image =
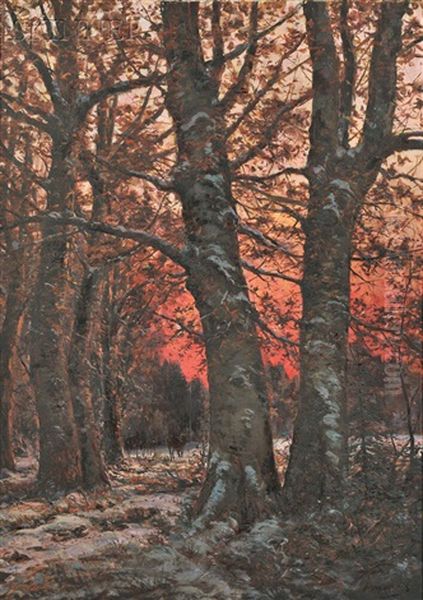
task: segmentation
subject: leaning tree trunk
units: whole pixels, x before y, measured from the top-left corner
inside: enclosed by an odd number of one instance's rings
[[[166,53],[169,66],[167,107],[175,122],[178,148],[178,166],[175,172],[175,185],[181,200],[191,265],[188,278],[188,287],[193,296],[202,321],[206,349],[210,398],[210,449],[208,471],[198,502],[199,524],[234,514],[244,523],[251,522],[264,513],[279,493],[279,482],[274,460],[262,361],[252,307],[240,261],[237,233],[237,219],[235,203],[232,197],[230,173],[224,138],[225,125],[217,99],[217,86],[204,65],[198,30],[198,3],[163,3]]]
[[[40,452],[38,477],[40,490],[44,493],[51,494],[69,491],[79,486],[82,478],[78,437],[76,431],[68,371],[68,344],[69,318],[66,299],[69,293],[67,281],[67,249],[66,228],[50,220],[42,222],[41,229],[42,239],[40,261],[30,312],[31,323],[29,341],[31,365],[31,375],[39,418]],[[53,147],[53,160],[47,197],[47,206],[50,211],[60,211],[65,208],[71,189],[71,176],[66,167],[68,145],[56,141]]]
[[[88,489],[104,485],[108,480],[102,456],[98,429],[96,425],[93,404],[92,375],[91,357],[94,341],[99,329],[98,325],[101,309],[101,294],[102,284],[100,271],[87,269],[83,276],[78,298],[69,361],[69,373],[74,411],[78,433],[81,456],[81,465],[84,488]]]
[[[346,406],[347,372],[347,354],[350,292],[349,279],[352,234],[353,228],[353,193],[349,183],[334,178],[327,186],[311,185],[309,211],[305,227],[306,237],[302,286],[303,311],[300,327],[300,387],[298,415],[295,425],[289,465],[287,470],[284,491],[291,510],[302,510],[327,505],[335,506],[341,498],[347,463]]]

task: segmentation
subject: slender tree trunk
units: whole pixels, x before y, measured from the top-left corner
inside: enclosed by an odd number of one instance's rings
[[[232,198],[230,172],[225,146],[223,117],[218,104],[216,83],[207,71],[201,51],[198,28],[198,3],[163,3],[166,51],[169,68],[167,104],[176,126],[179,161],[175,174],[176,187],[181,200],[186,233],[191,259],[188,281],[188,287],[193,296],[202,321],[206,349],[210,395],[210,449],[208,471],[198,502],[199,524],[234,514],[244,523],[252,522],[266,511],[279,492],[279,482],[274,460],[262,361],[254,319],[254,314],[240,262],[237,234],[237,219],[235,202]]]
[[[41,234],[42,238],[40,262],[30,310],[31,324],[29,340],[31,363],[31,373],[40,425],[40,453],[38,478],[40,488],[44,493],[51,494],[69,491],[79,486],[82,479],[78,438],[76,430],[68,370],[68,357],[67,352],[69,341],[65,336],[69,328],[66,299],[69,292],[67,281],[67,249],[66,228],[51,221],[44,221],[41,226]],[[53,144],[53,160],[50,172],[50,184],[47,197],[47,206],[50,211],[62,211],[67,205],[72,188],[72,178],[66,166],[70,144],[59,138]]]
[[[84,274],[77,303],[76,313],[69,360],[69,372],[74,412],[77,426],[81,456],[81,464],[84,487],[89,489],[105,484],[108,480],[101,452],[100,441],[94,413],[93,404],[91,365],[90,360],[93,348],[94,339],[98,333],[98,324],[101,308],[101,274],[98,270],[94,271],[87,269]]]
[[[120,400],[117,390],[116,374],[115,371],[116,367],[113,350],[115,326],[116,326],[115,319],[112,308],[112,300],[110,296],[115,282],[111,283],[110,280],[106,284],[103,296],[103,329],[101,341],[102,351],[103,393],[103,448],[107,464],[117,464],[124,458],[123,443],[121,424],[122,418]],[[113,278],[116,276],[117,270],[113,274]]]

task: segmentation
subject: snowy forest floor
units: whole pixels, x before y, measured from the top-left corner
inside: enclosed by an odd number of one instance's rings
[[[414,600],[420,597],[420,576],[418,515],[420,510],[418,476],[390,494],[384,489],[381,503],[376,487],[371,498],[363,497],[353,513],[346,515],[334,511],[299,521],[273,518],[260,522],[248,531],[238,531],[236,522],[221,523],[202,533],[190,531],[187,520],[189,504],[198,492],[203,472],[200,449],[192,449],[172,461],[161,451],[141,456],[131,455],[120,468],[110,471],[111,486],[108,490],[91,494],[73,493],[52,503],[24,492],[35,478],[35,461],[20,459],[18,473],[0,482],[0,598],[92,599],[113,598],[151,600],[238,600],[354,599],[383,600],[387,599]],[[288,443],[279,441],[276,446],[278,466],[283,474],[288,452]]]

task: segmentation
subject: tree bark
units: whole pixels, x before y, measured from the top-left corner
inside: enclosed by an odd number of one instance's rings
[[[392,151],[391,142],[396,93],[396,59],[401,46],[401,20],[408,2],[382,2],[374,41],[369,76],[369,95],[361,143],[353,149],[349,147],[349,122],[353,107],[353,86],[355,75],[354,50],[348,28],[348,4],[344,2],[341,16],[343,50],[346,67],[343,82],[339,76],[339,64],[326,1],[308,0],[304,6],[313,73],[313,101],[310,131],[310,148],[306,170],[309,182],[309,211],[304,227],[305,236],[304,267],[302,286],[303,311],[300,327],[300,392],[299,405],[284,488],[284,497],[291,511],[308,511],[322,507],[343,508],[348,440],[346,414],[348,332],[350,313],[350,287],[349,282],[353,232],[366,195],[375,181],[383,161]]]
[[[178,149],[178,165],[175,171],[176,188],[181,201],[191,265],[187,285],[193,296],[202,322],[206,349],[210,398],[210,449],[208,471],[197,506],[198,525],[233,514],[243,523],[250,523],[265,513],[278,497],[279,483],[273,452],[262,361],[252,306],[240,261],[237,233],[236,205],[231,193],[231,178],[224,140],[224,118],[218,100],[217,84],[207,71],[202,55],[198,29],[198,3],[167,2],[163,5],[164,37],[169,68],[167,106],[175,123]]]
[[[285,480],[285,497],[291,509],[300,510],[325,504],[335,506],[342,497],[347,464],[347,425],[346,421],[347,365],[350,290],[349,281],[351,246],[356,199],[352,185],[346,181],[334,177],[325,184],[311,183],[308,217],[305,226],[306,235],[302,289],[303,310],[300,326],[300,388],[298,414],[295,425],[289,464]]]
[[[102,456],[98,430],[95,420],[93,405],[91,366],[90,361],[95,338],[98,333],[98,323],[101,312],[101,273],[97,270],[91,270],[87,268],[84,274],[78,297],[69,361],[69,373],[72,395],[73,407],[76,420],[81,456],[81,465],[84,488],[89,489],[106,484],[108,480]]]
[[[67,249],[66,228],[51,221],[42,222],[41,229],[42,242],[39,268],[30,309],[31,323],[29,341],[31,364],[31,373],[40,425],[40,453],[38,477],[40,490],[44,493],[51,494],[66,492],[76,488],[81,484],[82,476],[78,438],[76,430],[68,370],[68,342],[65,332],[69,330],[69,317],[67,313],[66,298],[69,292],[67,281]],[[70,140],[59,137],[53,141],[52,157],[47,198],[47,207],[49,211],[62,211],[68,204],[72,188],[72,179],[66,160],[69,156],[69,148]]]
[[[7,295],[4,320],[2,325],[0,351],[0,470],[7,469],[11,471],[15,470],[15,465],[13,447],[13,370],[12,363],[18,338],[19,325],[24,309],[24,299],[22,295],[22,279],[21,256],[15,256],[16,260],[12,260],[17,253],[8,253],[8,259],[10,263],[10,276],[8,282]]]

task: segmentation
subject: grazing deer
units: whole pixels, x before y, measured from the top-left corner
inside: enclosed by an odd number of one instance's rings
[[[182,457],[183,453],[184,447],[187,441],[187,434],[185,433],[178,434],[174,433],[170,433],[167,437],[167,445],[169,453],[170,459],[173,460],[176,452],[177,456]]]

